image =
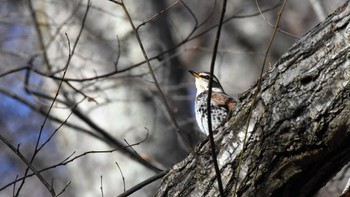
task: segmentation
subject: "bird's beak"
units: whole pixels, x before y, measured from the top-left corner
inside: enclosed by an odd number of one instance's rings
[[[194,77],[199,78],[200,77],[199,74],[193,71],[189,70],[189,71]]]

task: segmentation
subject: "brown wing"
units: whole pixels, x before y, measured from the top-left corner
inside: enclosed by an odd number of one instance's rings
[[[230,111],[234,109],[236,104],[235,100],[233,98],[226,94],[222,93],[212,93],[212,100],[219,105],[223,106],[230,110]]]

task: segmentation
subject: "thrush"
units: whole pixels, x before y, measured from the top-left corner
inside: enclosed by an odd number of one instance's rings
[[[211,116],[212,130],[215,130],[226,118],[230,111],[235,108],[236,102],[232,97],[225,93],[217,77],[213,75],[213,78],[210,111],[211,109]],[[208,123],[208,114],[207,103],[208,93],[209,87],[210,73],[206,72],[201,72],[197,73],[193,71],[188,71],[196,78],[195,83],[197,91],[195,101],[195,108],[196,120],[199,127],[202,132],[207,135],[209,134]]]

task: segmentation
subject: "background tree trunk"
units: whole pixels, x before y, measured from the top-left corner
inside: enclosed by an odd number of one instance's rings
[[[350,6],[346,4],[338,9],[324,21],[298,41],[264,76],[261,88],[254,107],[248,129],[246,147],[245,145],[241,164],[239,156],[243,146],[243,142],[249,110],[253,102],[254,95],[258,89],[256,85],[241,97],[241,101],[233,115],[226,125],[221,127],[215,138],[217,149],[218,161],[226,194],[231,196],[234,192],[235,184],[239,184],[235,193],[239,196],[310,196],[314,194],[332,178],[350,159],[350,99],[350,62],[349,57],[350,47]],[[195,151],[197,155],[196,159],[191,155],[175,166],[164,178],[156,196],[218,196],[217,181],[210,154],[210,144],[205,140]],[[238,165],[240,169],[238,177]]]

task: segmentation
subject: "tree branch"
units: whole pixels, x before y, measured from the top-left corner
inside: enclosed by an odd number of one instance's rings
[[[215,138],[219,165],[225,193],[233,195],[234,184],[238,182],[236,195],[241,196],[312,196],[346,164],[350,161],[350,122],[349,118],[350,106],[350,63],[349,59],[350,49],[349,41],[350,35],[350,6],[345,4],[302,38],[276,63],[273,70],[265,74],[262,80],[261,92],[257,96],[256,106],[253,110],[247,134],[247,143],[242,156],[242,168],[238,176],[235,172],[238,165],[239,155],[242,149],[245,127],[245,121],[255,93],[258,89],[256,84],[242,96],[236,112],[226,125],[219,129],[219,133]],[[183,196],[218,196],[213,165],[210,159],[210,145],[206,140],[196,150],[202,165],[198,166],[191,155],[182,162],[174,166],[169,173],[165,176],[156,196],[173,196],[179,194]]]

